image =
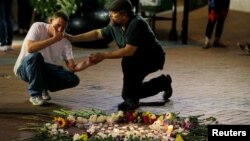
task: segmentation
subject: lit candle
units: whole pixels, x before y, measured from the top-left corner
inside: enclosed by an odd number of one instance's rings
[[[123,126],[122,128],[121,126],[122,129],[127,130],[127,126]]]
[[[142,127],[137,128],[140,130],[141,130],[145,129]]]
[[[129,128],[132,132],[134,129],[134,127],[129,126]]]
[[[119,129],[115,128],[112,130],[115,132],[119,132]]]
[[[168,125],[167,134],[170,135],[172,133],[173,129],[173,125]]]

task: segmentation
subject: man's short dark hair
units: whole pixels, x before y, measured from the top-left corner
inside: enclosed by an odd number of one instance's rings
[[[68,16],[65,12],[61,11],[59,11],[55,12],[52,16],[52,18],[61,18],[65,21],[68,22],[69,21],[69,17]]]
[[[118,11],[116,12],[121,11],[132,11],[133,7],[132,2],[131,4],[130,0],[114,0],[108,8],[109,11]]]

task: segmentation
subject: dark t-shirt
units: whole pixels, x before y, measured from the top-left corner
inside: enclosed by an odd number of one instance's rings
[[[159,42],[156,38],[154,33],[145,20],[141,17],[137,15],[134,15],[129,22],[125,32],[124,32],[120,26],[115,26],[109,25],[106,27],[102,28],[102,34],[104,38],[110,38],[114,39],[119,47],[120,48],[121,48],[125,47],[127,43],[128,44],[135,46],[138,48],[134,55],[134,56],[131,57],[137,60],[135,61],[147,61],[154,62],[155,58],[158,58],[164,56],[164,52]]]

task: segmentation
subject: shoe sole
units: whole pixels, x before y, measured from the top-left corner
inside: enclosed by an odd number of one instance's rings
[[[45,104],[46,102],[45,101],[41,104],[36,104],[32,102],[33,101],[29,99],[29,102],[33,104],[31,105],[37,106],[41,106]]]
[[[43,98],[42,96],[42,99],[48,101],[52,99],[50,98]]]

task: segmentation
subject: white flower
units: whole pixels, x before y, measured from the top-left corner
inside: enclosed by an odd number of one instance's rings
[[[184,129],[180,127],[176,130],[176,132],[181,133],[185,130]]]
[[[96,127],[93,125],[91,125],[87,131],[88,132],[91,134],[92,134],[96,131]]]
[[[119,134],[119,129],[115,128],[114,128],[112,133],[111,131],[111,136],[113,137],[117,137],[120,133]]]
[[[68,131],[64,131],[65,134],[68,135],[69,135],[69,132]]]
[[[102,132],[99,132],[96,134],[102,138],[106,138],[108,136]]]
[[[91,115],[89,118],[89,122],[96,123],[97,119],[97,115]]]
[[[55,122],[54,124],[53,124],[47,127],[51,130],[57,130],[58,126]]]
[[[101,115],[97,117],[96,121],[97,123],[101,123],[106,121],[107,117],[103,115]]]
[[[81,137],[77,132],[75,135],[74,133],[73,140],[74,141],[76,141],[81,139]]]
[[[74,122],[76,121],[75,117],[72,115],[68,115],[67,120]]]
[[[81,124],[88,123],[88,119],[81,117],[77,117],[76,122],[79,123],[83,123]]]
[[[124,116],[124,112],[120,110],[119,112],[118,110],[117,116],[119,117],[123,117]]]
[[[47,127],[51,126],[51,123],[46,123],[45,126]]]
[[[162,128],[161,129],[162,123],[160,120],[156,120],[153,124],[149,125],[149,128],[153,130],[161,130]]]
[[[119,117],[119,114],[112,113],[111,116],[112,121],[114,122],[118,121]]]
[[[106,117],[107,123],[111,125],[115,122],[118,121],[119,117],[114,113],[110,114],[112,115]]]
[[[190,118],[185,118],[184,121],[186,123],[190,122]]]
[[[62,134],[66,132],[62,129],[58,129],[58,132]]]
[[[50,132],[51,135],[57,135],[58,134],[58,130],[54,128],[52,128]]]

